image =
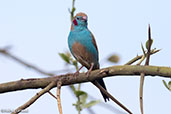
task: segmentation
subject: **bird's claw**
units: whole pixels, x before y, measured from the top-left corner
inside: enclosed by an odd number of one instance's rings
[[[89,76],[91,71],[89,70],[85,73],[87,77]]]
[[[84,67],[82,66],[72,75],[77,76],[79,75],[79,71]]]
[[[90,69],[86,72],[86,73],[87,78],[89,76],[91,71],[92,71],[94,64],[95,63],[91,63]]]
[[[72,75],[74,76],[78,76],[79,75],[79,71],[77,71]]]

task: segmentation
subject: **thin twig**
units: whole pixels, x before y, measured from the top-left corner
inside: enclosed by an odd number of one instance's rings
[[[48,92],[49,94],[56,99],[58,98],[49,91]]]
[[[57,83],[57,101],[58,105],[59,113],[62,114],[62,108],[61,104],[60,93],[62,82],[59,80]]]
[[[54,76],[60,73],[65,72],[70,72],[75,69],[73,68],[67,69],[63,69],[55,71],[47,72],[36,66],[30,63],[25,61],[25,60],[20,59],[20,58],[13,54],[8,51],[10,49],[7,47],[3,47],[5,48],[0,49],[0,54],[5,55],[7,57],[8,57],[26,67],[28,67],[32,69],[41,74],[49,76]]]
[[[142,58],[143,55],[138,56],[138,55],[123,65],[130,65]]]
[[[140,60],[136,65],[140,65],[144,60],[145,59],[145,55],[144,54]]]
[[[123,65],[130,65],[142,58],[143,55],[139,55],[141,56],[137,56],[132,59],[125,64]],[[151,51],[151,55],[152,55],[160,51],[160,49],[158,50],[153,50]]]
[[[74,13],[76,9],[75,6],[75,0],[72,0],[72,8],[71,12],[69,8],[70,15],[71,17],[70,18],[72,23],[74,17]]]
[[[28,101],[26,103],[19,107],[13,112],[10,114],[17,114],[31,105],[40,97],[47,92],[52,88],[53,88],[54,84],[55,86],[55,81],[52,82],[46,87],[39,92]]]
[[[21,64],[34,70],[42,74],[50,76],[54,76],[56,74],[46,72],[43,70],[27,62],[26,62],[18,57],[14,55],[9,52],[7,51],[9,50],[1,49],[0,48],[0,53],[12,59]]]
[[[120,114],[124,114],[126,113],[122,111],[111,104],[105,103],[106,102],[101,102],[96,106],[100,106],[102,108],[106,108],[110,111],[112,112],[110,113],[114,112],[112,113]],[[94,99],[92,100],[96,99],[96,98],[90,95],[89,96],[88,98],[90,99]]]
[[[134,114],[122,104],[115,98],[102,87],[97,81],[93,81],[93,84],[98,88],[106,95],[111,99],[118,105],[121,107],[130,114]]]
[[[143,71],[141,74],[140,81],[140,85],[139,94],[140,104],[141,114],[143,114],[144,113],[143,108],[143,88],[144,82],[145,76],[144,78],[145,74]],[[147,56],[145,64],[145,66],[148,66],[149,64],[151,52],[151,47],[152,43],[151,34],[150,26],[149,24],[148,33],[148,44],[149,42],[147,52]]]
[[[139,92],[140,106],[141,114],[143,114],[143,89],[144,81],[144,77],[145,73],[141,73],[140,76],[140,88]]]

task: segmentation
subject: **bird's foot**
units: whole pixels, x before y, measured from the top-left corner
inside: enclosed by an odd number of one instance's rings
[[[85,73],[87,77],[89,76],[91,71],[90,72],[89,70]]]
[[[82,66],[72,75],[77,76],[79,75],[79,71],[84,67]]]
[[[95,63],[92,63],[90,68],[86,73],[87,78],[89,76],[91,71],[92,71],[94,64]]]
[[[77,71],[72,75],[74,76],[78,76],[79,75],[79,71]]]

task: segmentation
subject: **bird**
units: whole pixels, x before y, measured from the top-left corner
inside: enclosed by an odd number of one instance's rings
[[[72,21],[71,28],[68,38],[68,43],[69,49],[71,53],[74,57],[80,64],[88,69],[88,72],[86,73],[90,73],[93,70],[99,69],[100,68],[99,61],[99,55],[97,45],[94,36],[90,30],[88,28],[88,17],[85,13],[81,12],[76,14]],[[100,79],[94,80],[98,83],[106,90],[107,90],[104,82],[102,78]],[[105,102],[109,101],[109,97],[106,95],[101,91],[100,91],[103,97]]]

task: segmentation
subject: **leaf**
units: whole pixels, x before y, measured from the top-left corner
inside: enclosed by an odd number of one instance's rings
[[[78,105],[74,103],[71,105],[75,106]]]
[[[170,80],[167,86],[167,83],[163,80],[162,80],[166,88],[171,91],[171,82]]]
[[[146,48],[148,51],[149,45],[149,40],[147,40],[146,43]],[[153,43],[153,39],[151,39],[151,46]]]
[[[108,56],[108,61],[114,63],[118,63],[120,59],[118,55],[115,54],[111,55],[109,58]]]
[[[80,101],[83,105],[87,103],[86,102],[88,95],[86,92],[84,95],[83,93],[80,97]]]
[[[85,108],[89,108],[101,102],[100,100],[94,100],[92,101],[91,101],[83,106]]]
[[[59,53],[60,56],[66,63],[70,64],[70,57],[63,53]]]
[[[171,81],[168,82],[168,87],[171,92]]]
[[[88,96],[86,92],[78,90],[79,91],[75,91],[74,95],[75,93],[76,96],[78,100],[77,100],[76,104],[73,104],[73,106],[75,106],[78,111],[81,111],[83,108],[83,106],[86,102]]]
[[[65,52],[65,55],[70,58],[71,56],[70,52],[66,51],[68,52]]]
[[[73,60],[72,63],[77,69],[78,65],[78,64],[76,60]]]
[[[165,81],[163,80],[162,79],[164,86],[165,84],[165,87],[169,89]]]
[[[71,104],[74,106],[76,106],[74,107],[78,110],[76,111],[81,111],[82,109],[79,104],[77,100],[77,103],[75,104]]]
[[[76,90],[74,85],[70,85],[70,87],[75,94],[75,92]]]
[[[75,95],[78,97],[85,94],[86,96],[87,94],[87,93],[83,91],[77,90],[79,91],[75,91]]]

